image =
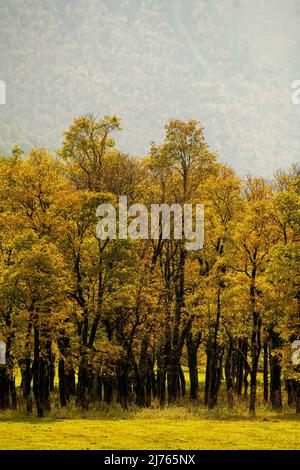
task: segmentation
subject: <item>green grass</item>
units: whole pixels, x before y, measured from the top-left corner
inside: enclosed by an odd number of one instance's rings
[[[300,419],[296,416],[293,408],[289,408],[285,405],[284,410],[280,413],[272,411],[269,405],[264,404],[261,387],[258,389],[257,412],[255,417],[248,414],[248,403],[244,399],[235,397],[235,405],[233,410],[227,410],[226,392],[222,386],[218,400],[219,405],[212,411],[208,411],[204,405],[193,405],[187,400],[180,400],[177,406],[167,407],[160,409],[156,403],[149,409],[138,409],[132,406],[128,412],[117,405],[108,406],[100,403],[87,412],[78,410],[72,403],[65,409],[59,408],[57,392],[52,399],[53,410],[47,418],[39,419],[24,413],[24,404],[21,403],[21,410],[0,412],[0,449],[92,449],[106,449],[110,450],[125,449],[175,450],[190,449],[300,449]],[[202,398],[205,376],[205,369],[199,367],[199,379]],[[184,368],[187,388],[189,388],[188,370]],[[258,375],[258,384],[262,382],[261,374]]]
[[[167,408],[161,410],[157,408],[125,412],[118,408],[111,409],[106,408],[85,412],[76,412],[74,419],[74,410],[59,411],[44,419],[30,418],[20,414],[17,417],[10,412],[0,413],[0,449],[107,449],[111,450],[122,449],[171,449],[175,450],[186,449],[300,449],[300,420],[293,414],[275,414],[271,411],[263,410],[254,417],[239,414],[238,409],[230,418],[227,412],[217,409],[212,412],[196,407],[187,408],[178,406]]]

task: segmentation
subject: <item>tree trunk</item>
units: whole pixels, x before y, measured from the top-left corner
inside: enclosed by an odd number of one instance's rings
[[[264,401],[267,402],[269,397],[269,393],[268,374],[268,342],[267,338],[265,338],[263,346],[263,353],[264,351],[263,360],[263,374],[264,394]]]
[[[179,388],[179,366],[180,368],[179,361],[177,355],[173,350],[170,355],[170,362],[167,376],[168,382],[168,402],[169,404],[173,404],[176,400],[178,394]]]
[[[256,308],[256,289],[255,285],[256,275],[256,267],[253,267],[252,274],[250,289],[250,298],[252,318],[251,350],[250,390],[250,396],[249,409],[250,413],[255,413],[256,402],[257,386],[257,379],[258,363],[260,355],[261,347],[261,321],[259,313]]]
[[[7,409],[9,406],[9,383],[7,370],[7,366],[5,365],[0,365],[0,409],[3,410]]]
[[[280,359],[277,353],[276,354],[276,349],[279,348],[281,343],[279,334],[272,331],[270,333],[270,352],[269,356],[270,368],[270,398],[272,405],[273,409],[277,410],[282,408],[282,403],[281,380],[281,372]]]
[[[300,382],[297,382],[296,385],[295,403],[295,410],[297,414],[300,413]]]
[[[59,360],[58,367],[59,383],[59,387],[60,403],[62,407],[66,406],[69,400],[69,391],[67,379],[65,360],[68,354],[69,343],[70,339],[63,334],[58,338],[58,346],[60,354],[61,355]]]
[[[84,409],[88,409],[89,406],[88,401],[88,371],[87,369],[85,355],[83,355],[81,361],[78,372],[78,380],[77,387],[76,404],[79,406]]]
[[[225,372],[226,384],[227,394],[228,408],[233,408],[233,348],[232,341],[230,338],[230,343],[228,348],[227,351],[225,359]]]
[[[250,370],[249,368],[246,368],[244,372],[243,382],[244,384],[244,392],[243,397],[246,398],[247,398],[248,394],[248,388],[249,384],[248,381],[248,377]]]
[[[185,378],[181,365],[179,365],[179,374],[180,386],[181,396],[184,397],[185,397],[186,393],[186,385]]]
[[[151,407],[151,401],[152,397],[151,392],[152,392],[153,376],[153,365],[151,360],[149,358],[149,361],[146,378],[145,393],[145,403],[146,407]]]
[[[244,372],[244,368],[245,362],[244,358],[247,354],[247,341],[243,338],[239,338],[238,343],[237,361],[236,372],[236,379],[235,388],[237,395],[241,396],[243,387]]]
[[[211,366],[212,356],[211,349],[208,344],[206,348],[206,360],[205,379],[205,387],[204,404],[207,405],[208,405],[209,397],[209,393],[211,381]]]
[[[219,281],[216,302],[216,320],[212,328],[211,338],[209,339],[208,348],[210,351],[210,356],[209,365],[210,369],[209,373],[208,392],[208,408],[213,409],[217,405],[217,401],[219,389],[221,383],[222,373],[222,362],[224,350],[224,347],[218,344],[218,334],[220,325],[221,313],[221,292],[223,284],[221,279]]]
[[[224,347],[220,346],[216,346],[216,349],[214,346],[212,353],[211,366],[210,377],[210,381],[208,401],[208,408],[213,409],[217,404],[218,394],[221,382],[222,372],[222,360],[224,351]]]
[[[112,379],[109,377],[104,377],[106,378],[102,378],[103,388],[103,395],[104,393],[103,399],[106,404],[111,404],[113,400],[113,390]]]
[[[33,389],[37,412],[38,417],[43,417],[45,412],[46,411],[50,411],[50,379],[51,371],[50,373],[51,361],[51,341],[47,337],[46,331],[43,332],[44,334],[41,341],[40,327],[39,324],[39,318],[37,313],[35,313],[34,320],[34,349],[33,372]]]
[[[88,379],[89,384],[88,389],[88,397],[89,403],[96,403],[97,401],[101,401],[101,394],[99,397],[99,385],[100,379],[98,374],[96,373],[92,373]]]
[[[67,395],[70,396],[75,396],[76,394],[76,385],[75,372],[73,368],[72,367],[68,367],[66,373],[67,392]]]
[[[160,406],[164,406],[165,405],[166,395],[166,357],[164,353],[163,348],[158,352],[157,363],[157,390]]]
[[[190,377],[190,400],[197,400],[198,398],[199,386],[198,373],[197,354],[201,339],[201,334],[199,331],[196,335],[194,339],[192,333],[193,332],[189,332],[186,342],[188,355],[189,379]]]
[[[68,402],[67,393],[66,374],[65,373],[65,362],[62,358],[61,360],[60,358],[58,366],[59,384],[59,389],[60,403],[62,407],[66,406]]]
[[[295,404],[296,394],[296,381],[291,379],[287,379],[289,380],[286,380],[286,387],[288,394],[288,405],[291,406]]]

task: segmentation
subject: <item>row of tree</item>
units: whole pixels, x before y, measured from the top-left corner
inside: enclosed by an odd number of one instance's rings
[[[51,395],[57,384],[62,408],[74,397],[78,406],[85,408],[96,401],[119,402],[125,408],[131,403],[148,407],[155,398],[162,405],[173,402],[187,393],[183,367],[188,367],[190,387],[188,392],[191,400],[199,400],[198,365],[206,357],[204,403],[211,409],[216,406],[221,384],[226,388],[229,408],[233,408],[236,395],[247,397],[250,411],[254,413],[257,401],[257,376],[262,371],[264,401],[270,401],[274,409],[281,409],[283,402],[283,390],[287,390],[287,401],[300,413],[300,375],[297,356],[292,362],[292,343],[300,338],[299,228],[300,170],[296,165],[277,173],[271,183],[259,178],[241,179],[228,167],[218,162],[215,154],[210,151],[198,122],[171,120],[166,126],[166,137],[161,145],[152,144],[148,157],[135,159],[119,151],[112,136],[120,127],[120,119],[111,115],[98,120],[93,115],[77,118],[65,134],[63,145],[54,157],[44,148],[34,148],[26,157],[18,146],[14,148],[11,155],[0,160],[0,337],[6,344],[6,363],[0,366],[0,408],[23,406],[31,413],[34,403],[39,417],[51,409]],[[96,237],[97,208],[102,202],[117,205],[119,196],[127,196],[128,204],[141,203],[148,207],[153,203],[168,204],[203,203],[205,208],[205,243],[202,249],[187,252],[183,239],[164,239],[161,230],[158,239],[100,239]],[[16,390],[15,377],[18,370],[21,375],[20,391]]]

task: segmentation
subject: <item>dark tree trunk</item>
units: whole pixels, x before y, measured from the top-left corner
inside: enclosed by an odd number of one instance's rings
[[[12,327],[11,310],[10,308],[4,315],[5,323],[10,332],[7,338],[6,345],[5,360],[5,364],[0,365],[1,370],[0,373],[0,409],[6,409],[11,405],[12,409],[17,409],[17,397],[13,370],[14,368],[14,363],[12,355],[12,347],[15,337],[15,333]]]
[[[65,362],[62,358],[61,360],[60,358],[58,366],[59,386],[60,403],[62,407],[66,406],[68,402],[67,391],[67,387],[65,369]]]
[[[137,365],[135,358],[132,359],[134,372],[135,382],[136,402],[138,406],[143,407],[146,405],[146,382],[148,367],[148,352],[149,338],[145,335],[142,340],[139,362]]]
[[[220,278],[217,294],[216,303],[216,320],[212,327],[211,336],[209,339],[207,347],[209,360],[207,361],[210,369],[208,375],[208,384],[206,384],[206,391],[207,395],[206,399],[209,409],[213,409],[217,404],[218,395],[219,389],[221,383],[222,375],[222,362],[224,351],[224,347],[218,344],[218,334],[220,325],[221,313],[221,292],[223,287],[223,283]]]
[[[244,384],[244,392],[243,397],[246,398],[247,398],[248,394],[248,387],[249,385],[248,378],[250,370],[249,368],[246,368],[244,372],[243,382]]]
[[[117,400],[125,410],[128,408],[129,394],[129,388],[131,388],[131,384],[129,387],[129,372],[132,364],[134,368],[133,360],[131,362],[131,352],[129,347],[127,351],[127,356],[119,360],[117,371]],[[139,387],[140,384],[137,381],[138,377],[135,376],[134,390],[135,394],[137,391],[136,387]],[[136,375],[138,373],[137,366],[135,363],[135,370],[133,371]]]
[[[99,401],[102,401],[103,399],[103,385],[100,375],[98,377],[98,397]]]
[[[163,348],[159,351],[157,359],[157,368],[158,366],[157,375],[157,390],[160,406],[164,406],[165,405],[166,395],[166,355],[164,352],[164,348]]]
[[[286,387],[288,394],[288,405],[291,406],[295,404],[296,398],[296,381],[291,379],[287,379],[289,380],[286,380]]]
[[[157,373],[156,375],[153,369],[153,364],[152,366],[151,381],[151,385],[153,398],[157,398],[158,396],[158,386]]]
[[[268,362],[268,342],[267,338],[265,338],[263,346],[263,374],[264,394],[264,401],[267,402],[269,397],[269,392],[268,375],[269,371]]]
[[[250,382],[250,395],[249,410],[251,413],[255,413],[256,403],[257,385],[257,381],[258,363],[260,355],[261,347],[261,321],[260,316],[256,309],[256,289],[255,285],[256,273],[256,267],[253,267],[252,274],[250,289],[250,298],[252,317],[252,323],[251,346],[251,359]]]
[[[168,382],[168,400],[169,404],[174,403],[180,391],[180,361],[183,345],[190,327],[190,324],[183,324],[182,319],[182,313],[185,303],[185,262],[187,253],[184,246],[184,243],[181,239],[178,243],[178,257],[176,260],[176,266],[174,278],[175,306],[173,326],[171,331],[168,324],[169,331],[167,332],[166,343],[169,346],[167,350],[169,351],[168,372],[167,376]]]
[[[15,383],[14,379],[11,375],[11,371],[7,367],[6,365],[0,365],[0,409],[5,410],[10,407],[16,410],[17,406],[17,399]]]
[[[34,349],[33,372],[33,389],[37,412],[38,417],[43,417],[46,411],[50,411],[50,377],[51,373],[50,369],[51,365],[51,341],[47,339],[46,332],[44,332],[44,337],[41,341],[39,321],[38,314],[35,314],[34,323]]]
[[[55,358],[54,354],[50,351],[48,369],[49,367],[49,388],[50,392],[53,392],[55,387]],[[51,342],[50,344],[50,349],[51,347]]]
[[[225,360],[225,372],[226,384],[227,394],[228,408],[233,408],[233,346],[231,338],[230,341],[229,345],[227,349]]]
[[[32,371],[32,366],[30,357],[25,359],[21,359],[19,362],[22,380],[21,378],[21,386],[23,398],[26,399],[30,395],[31,391]]]
[[[166,372],[165,368],[161,368],[158,373],[158,391],[160,407],[165,405],[166,397]]]
[[[256,406],[256,402],[257,382],[257,365],[253,364],[250,373],[250,397],[249,410],[250,412],[255,413]]]
[[[282,408],[282,403],[281,380],[281,372],[280,359],[278,355],[278,350],[276,353],[276,349],[280,347],[281,343],[280,337],[278,333],[271,331],[270,334],[270,352],[269,356],[270,368],[270,398],[272,405],[273,409],[277,410]]]
[[[214,347],[212,351],[211,366],[210,377],[210,381],[208,401],[208,408],[213,409],[217,404],[218,394],[221,382],[222,372],[222,360],[224,351],[224,347],[220,346]]]
[[[236,377],[235,390],[238,396],[242,394],[243,380],[244,360],[241,351],[243,352],[243,348],[244,340],[241,338],[239,338],[238,341],[237,363],[236,372]]]
[[[32,306],[29,313],[25,343],[25,357],[22,361],[23,365],[22,382],[23,396],[26,400],[26,409],[27,413],[32,413],[33,405],[33,400],[31,386],[33,376],[33,372],[32,368],[33,366],[31,356],[31,351],[30,340],[32,331],[33,323],[34,310]],[[22,366],[21,369],[22,372]]]
[[[13,409],[17,409],[17,396],[15,383],[15,379],[14,377],[10,377],[9,384],[10,393],[11,399],[11,406]]]
[[[82,408],[87,410],[89,406],[88,401],[88,371],[86,363],[85,356],[83,355],[80,366],[79,365],[78,376],[77,391],[76,400],[76,404]]]
[[[261,325],[260,318],[258,313],[254,312],[253,315],[253,322],[251,344],[251,359],[250,382],[250,395],[249,410],[251,413],[255,413],[256,406],[257,384],[257,380],[258,364],[260,353],[261,346],[260,345],[260,331]]]
[[[111,404],[113,400],[113,386],[111,377],[104,377],[106,378],[102,378],[103,388],[103,399],[106,404]]]
[[[198,350],[201,340],[201,332],[197,332],[194,338],[192,332],[188,333],[186,342],[188,355],[188,362],[190,382],[190,400],[197,400],[198,398],[199,387],[198,372],[197,356]]]
[[[101,395],[99,395],[99,383],[101,383],[99,376],[97,373],[92,373],[89,378],[88,397],[89,403],[96,403],[97,401],[101,401]]]
[[[60,354],[60,357],[58,365],[59,387],[60,403],[62,407],[65,407],[69,401],[69,390],[67,378],[65,359],[68,355],[68,350],[70,341],[68,337],[67,337],[62,334],[58,340],[58,346]]]
[[[7,366],[5,365],[0,365],[0,409],[3,410],[9,408],[9,380],[7,370]]]
[[[7,342],[6,349],[6,364],[0,365],[0,409],[4,410],[10,407],[16,410],[17,406],[17,397],[14,377],[13,372],[13,366],[12,359],[10,355],[10,347],[9,342]]]
[[[179,389],[179,380],[180,382],[179,374],[179,370],[180,366],[179,359],[177,355],[173,350],[170,355],[170,362],[167,376],[168,382],[168,402],[169,404],[173,404],[175,402],[178,395]]]
[[[147,360],[146,384],[146,406],[149,407],[151,406],[152,398],[153,395],[154,399],[157,395],[156,388],[156,379],[154,370],[154,366],[155,358],[154,353],[153,351],[148,353]]]
[[[68,368],[67,373],[66,371],[67,388],[69,397],[70,396],[75,396],[76,394],[76,385],[75,372],[73,368]]]
[[[181,396],[184,397],[185,397],[186,393],[186,385],[185,378],[181,365],[179,365],[179,374],[180,386]]]
[[[129,389],[128,371],[127,368],[126,368],[121,377],[121,403],[122,407],[126,410],[128,409]]]
[[[209,393],[211,381],[211,366],[212,356],[211,349],[207,344],[206,351],[206,361],[205,380],[205,387],[204,404],[207,405],[208,405],[209,397]]]
[[[140,407],[144,407],[145,405],[145,378],[141,376],[139,372],[136,367],[135,374],[135,387],[134,385],[136,400],[136,404]]]
[[[24,358],[26,359],[21,359],[19,362],[22,380],[21,381],[21,386],[23,398],[26,400],[26,409],[27,413],[32,413],[33,404],[31,388],[32,376],[32,369],[31,358],[29,357]]]
[[[153,366],[152,361],[149,360],[148,368],[146,377],[145,394],[145,403],[146,407],[151,407],[152,394],[152,390],[153,370]]]
[[[238,343],[236,365],[236,376],[235,389],[236,393],[240,396],[243,390],[243,384],[244,386],[244,396],[247,396],[247,388],[248,384],[247,379],[248,371],[247,373],[248,366],[246,361],[247,355],[248,350],[247,339],[243,338],[239,338]]]
[[[297,382],[296,385],[295,402],[295,410],[297,414],[300,413],[300,382]]]

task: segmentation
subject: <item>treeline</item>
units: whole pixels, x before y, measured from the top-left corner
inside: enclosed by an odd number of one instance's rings
[[[277,173],[271,182],[249,176],[242,180],[228,167],[220,163],[205,141],[199,122],[172,120],[166,125],[166,137],[161,145],[152,144],[148,157],[135,159],[119,151],[111,135],[120,130],[120,119],[111,115],[99,120],[92,116],[77,118],[65,134],[63,143],[55,156],[42,148],[34,148],[27,156],[16,146],[10,156],[0,158],[0,339],[6,343],[6,363],[0,366],[0,409],[24,407],[31,413],[34,405],[40,418],[51,409],[51,396],[57,387],[62,408],[72,401],[83,409],[98,401],[119,403],[126,409],[130,403],[149,407],[154,399],[162,406],[186,395],[193,401],[203,400],[210,410],[217,405],[221,384],[225,386],[229,408],[233,408],[236,397],[243,396],[248,400],[250,412],[256,412],[258,372],[263,372],[263,397],[275,409],[281,409],[284,401],[300,412],[300,372],[295,340],[300,339],[299,224],[300,171],[298,165]],[[129,205],[141,203],[148,207],[153,203],[168,204],[202,203],[205,208],[205,240],[203,249],[187,252],[184,241],[173,236],[164,240],[161,231],[158,239],[101,239],[96,238],[97,208],[102,202],[117,205],[119,196],[127,196]],[[199,394],[198,365],[205,358],[205,395]],[[190,387],[187,391],[183,367],[188,367]],[[18,372],[21,376],[20,390],[15,386]]]

